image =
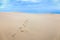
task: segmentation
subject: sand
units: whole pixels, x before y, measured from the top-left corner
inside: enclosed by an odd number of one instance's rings
[[[60,15],[58,14],[30,14],[24,13],[10,12],[0,12],[0,40],[60,40]]]

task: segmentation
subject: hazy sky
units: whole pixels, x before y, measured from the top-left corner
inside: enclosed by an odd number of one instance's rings
[[[60,10],[60,0],[0,0],[0,11],[17,11],[21,12],[19,11],[26,12],[38,12],[36,13],[43,12],[49,12],[53,11]]]

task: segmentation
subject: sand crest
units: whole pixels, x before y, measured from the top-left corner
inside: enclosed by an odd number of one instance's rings
[[[54,14],[32,14],[22,13],[8,12],[3,13],[5,12],[1,12],[0,15],[0,40],[60,40],[60,30],[59,32],[60,28],[60,15]]]

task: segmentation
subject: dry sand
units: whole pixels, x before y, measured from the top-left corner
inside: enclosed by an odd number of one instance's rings
[[[8,13],[8,12],[5,13],[1,12],[0,15],[0,40],[60,40],[60,15],[56,14],[32,14],[20,13],[16,13],[12,12]]]

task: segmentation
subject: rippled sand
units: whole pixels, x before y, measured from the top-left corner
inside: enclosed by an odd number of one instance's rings
[[[0,40],[60,40],[60,15],[56,14],[31,14],[23,13],[9,12],[11,13],[5,12],[7,13],[1,12],[0,15]]]

